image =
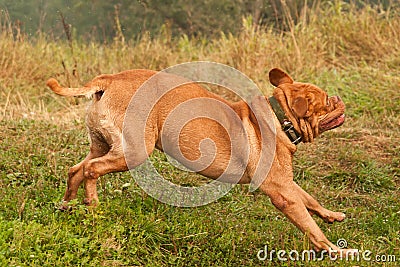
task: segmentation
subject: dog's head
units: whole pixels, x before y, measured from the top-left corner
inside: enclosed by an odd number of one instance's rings
[[[286,114],[295,126],[296,130],[301,133],[303,142],[310,142],[321,133],[340,126],[344,123],[345,117],[345,106],[342,100],[337,96],[328,97],[326,92],[314,85],[305,83],[294,82],[292,78],[282,70],[275,68],[270,71],[269,76],[270,81],[276,88],[273,95],[280,103]]]

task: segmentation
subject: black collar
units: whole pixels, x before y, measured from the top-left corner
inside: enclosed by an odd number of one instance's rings
[[[302,136],[295,129],[292,122],[289,120],[282,108],[277,100],[274,96],[270,96],[272,97],[269,97],[269,101],[272,108],[280,123],[283,130],[286,134],[292,143],[296,145],[302,141]]]

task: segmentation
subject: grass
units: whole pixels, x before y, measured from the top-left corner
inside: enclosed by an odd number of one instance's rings
[[[374,255],[396,255],[400,261],[400,144],[400,93],[400,46],[398,9],[384,11],[368,6],[360,10],[338,0],[333,3],[311,11],[288,33],[275,32],[272,28],[254,29],[249,20],[244,20],[242,32],[236,36],[225,35],[213,40],[196,40],[184,36],[172,42],[161,36],[152,39],[145,35],[139,40],[107,45],[74,42],[74,55],[66,42],[53,40],[43,35],[30,40],[12,34],[9,21],[1,20],[0,45],[0,266],[303,266],[333,266],[329,259],[319,262],[281,261],[259,261],[256,253],[266,245],[271,249],[301,250],[310,248],[307,240],[270,202],[260,191],[249,193],[247,186],[237,186],[227,195],[216,202],[197,208],[178,208],[161,203],[146,195],[135,183],[129,173],[107,175],[99,180],[100,207],[94,209],[85,207],[77,200],[72,212],[61,212],[55,209],[63,194],[68,168],[84,158],[89,148],[84,122],[86,100],[62,98],[53,95],[44,85],[47,78],[55,76],[65,84],[78,85],[100,73],[115,72],[131,68],[161,69],[177,63],[195,60],[210,60],[230,65],[250,76],[267,95],[273,90],[266,79],[269,68],[278,66],[286,70],[297,80],[311,82],[333,94],[340,94],[347,106],[347,121],[342,127],[327,133],[310,145],[300,145],[295,157],[295,180],[327,208],[345,212],[348,218],[343,222],[330,225],[315,219],[330,240],[346,239],[349,247],[372,251]],[[152,158],[174,182],[183,175],[166,164],[163,154],[155,153]],[[353,262],[337,261],[337,266],[376,266],[376,262]],[[76,59],[78,76],[71,73]],[[385,262],[382,266],[396,266],[396,263]],[[192,183],[193,177],[185,178],[184,183]]]

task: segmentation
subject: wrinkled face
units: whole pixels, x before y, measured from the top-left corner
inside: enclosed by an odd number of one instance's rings
[[[328,94],[321,89],[314,85],[294,82],[292,85],[281,85],[281,87],[291,98],[295,100],[292,106],[292,110],[298,119],[305,119],[310,123],[312,128],[318,128],[318,131],[313,131],[320,133],[333,129],[340,126],[344,123],[345,117],[344,113],[345,111],[345,107],[344,103],[339,96],[335,96],[329,97]]]
[[[274,69],[270,71],[270,80],[273,85],[277,87],[274,93],[274,95],[286,109],[285,112],[292,115],[298,124],[299,129],[303,135],[303,141],[312,141],[314,137],[325,131],[341,126],[344,122],[345,118],[345,106],[343,101],[337,96],[329,97],[326,92],[314,85],[305,83],[295,82],[286,73],[279,69]]]

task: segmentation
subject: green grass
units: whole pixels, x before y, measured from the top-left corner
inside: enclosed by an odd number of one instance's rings
[[[308,13],[308,24],[299,24],[289,33],[277,33],[269,29],[253,29],[245,19],[243,29],[237,36],[227,35],[211,40],[199,40],[182,37],[173,44],[164,42],[163,36],[152,39],[145,37],[132,43],[108,45],[75,43],[74,55],[65,43],[42,36],[30,41],[16,40],[3,27],[0,40],[0,266],[278,266],[333,266],[329,259],[320,262],[264,261],[257,260],[257,253],[267,245],[269,249],[302,250],[310,247],[306,237],[272,206],[268,198],[258,191],[251,194],[246,186],[238,186],[216,202],[197,208],[180,208],[161,203],[146,195],[128,173],[106,175],[99,180],[98,187],[101,204],[95,210],[81,205],[82,191],[71,212],[62,212],[56,209],[64,193],[68,168],[84,158],[89,146],[84,120],[86,100],[62,98],[53,95],[44,85],[47,78],[55,75],[65,84],[81,84],[99,73],[119,71],[130,68],[160,69],[178,63],[193,60],[211,60],[234,66],[251,77],[267,95],[272,89],[267,80],[268,69],[281,66],[297,80],[314,83],[331,93],[340,95],[346,104],[346,122],[342,127],[323,134],[314,144],[301,144],[295,156],[295,180],[329,209],[345,212],[347,217],[343,223],[327,224],[316,217],[317,223],[332,242],[345,238],[349,247],[372,251],[374,255],[397,255],[397,264],[400,260],[400,115],[400,64],[400,39],[396,30],[400,24],[397,9],[383,13],[371,7],[358,11],[337,0],[335,4]],[[156,152],[151,158],[171,181],[194,184],[196,176],[182,174],[167,164],[162,154]],[[376,262],[353,262],[337,261],[335,266],[377,266]],[[79,77],[72,75],[73,57],[77,62]],[[396,263],[382,263],[383,266],[396,266]],[[297,53],[293,39],[298,47]]]
[[[238,186],[219,201],[200,208],[177,208],[159,202],[146,195],[134,182],[128,173],[109,175],[100,179],[99,187],[101,205],[95,209],[88,208],[77,202],[72,212],[62,212],[56,209],[64,190],[67,167],[83,158],[87,150],[88,142],[82,125],[74,125],[66,129],[50,123],[31,120],[21,120],[16,122],[1,122],[2,152],[0,164],[1,190],[0,215],[0,262],[5,266],[161,266],[169,265],[186,266],[226,266],[275,264],[268,262],[262,262],[257,259],[257,251],[267,245],[272,249],[299,250],[308,249],[309,244],[304,241],[304,236],[270,204],[268,198],[259,192],[249,193],[246,186]],[[358,168],[338,173],[319,160],[324,151],[310,157],[302,145],[296,161],[296,180],[308,191],[314,195],[329,208],[346,212],[348,217],[344,223],[328,225],[317,219],[322,229],[332,241],[345,238],[351,247],[370,250],[377,254],[389,254],[398,255],[400,222],[399,217],[398,187],[392,183],[399,174],[397,169],[376,162],[371,165],[359,163],[367,156],[358,157],[360,148],[348,146],[343,147],[353,156],[339,162],[355,164]],[[341,132],[336,132],[312,145],[311,149],[320,148],[326,152],[333,152],[329,148],[332,138],[334,144],[339,143],[334,139],[340,138]],[[366,184],[350,182],[357,176],[356,171]],[[321,266],[319,262],[310,262],[311,266]],[[323,262],[330,267],[330,260]],[[382,180],[376,179],[377,172]],[[321,175],[325,170],[329,175]],[[289,267],[295,263],[287,263]]]

